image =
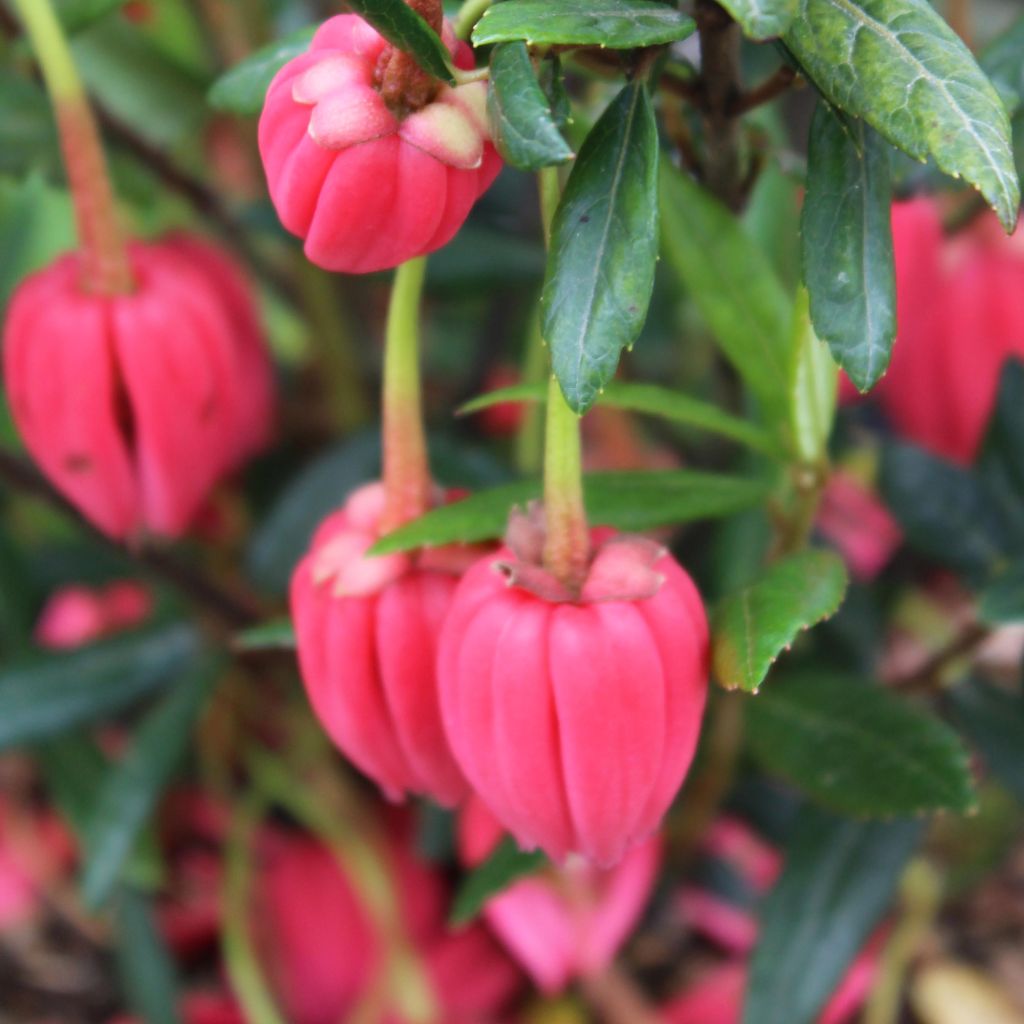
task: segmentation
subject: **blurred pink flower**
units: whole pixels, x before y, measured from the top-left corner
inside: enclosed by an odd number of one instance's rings
[[[838,548],[852,574],[858,579],[868,581],[877,576],[887,563],[901,543],[902,533],[896,521],[879,499],[852,475],[839,471],[832,474],[825,489],[818,512],[817,529]]]
[[[40,615],[35,628],[35,639],[41,646],[53,649],[70,649],[139,624],[148,617],[152,609],[152,599],[148,591],[140,584],[130,581],[119,581],[100,588],[90,588],[79,585],[71,585],[61,588],[50,597]]]

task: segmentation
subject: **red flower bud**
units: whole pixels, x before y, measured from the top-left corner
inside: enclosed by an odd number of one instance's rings
[[[400,799],[406,792],[427,793],[446,806],[454,804],[465,794],[465,782],[453,759],[444,735],[438,703],[435,664],[437,639],[466,556],[456,553],[452,562],[444,551],[365,558],[365,553],[379,537],[386,500],[383,484],[371,484],[353,493],[342,509],[324,521],[314,537],[310,552],[298,566],[292,579],[291,602],[302,674],[311,703],[329,735],[350,760],[375,781],[390,799]]]
[[[681,784],[694,753],[707,690],[708,626],[701,599],[691,579],[669,555],[643,539],[615,537],[598,549],[578,597],[560,591],[558,583],[526,558],[536,546],[529,529],[514,521],[509,532],[517,547],[479,560],[459,583],[440,641],[438,672],[444,721],[453,752],[466,777],[496,817],[524,847],[541,847],[558,862],[574,851],[608,867],[655,830]]]
[[[79,255],[67,255],[23,281],[11,301],[4,331],[4,370],[12,413],[28,449],[54,485],[98,528],[118,539],[146,530],[174,537],[184,531],[214,484],[263,443],[269,430],[270,391],[268,358],[245,282],[224,256],[202,241],[179,239],[129,247],[135,290],[127,294],[103,295],[86,293],[79,287]]]
[[[418,79],[415,94],[385,101],[381,71],[393,53],[384,39],[358,16],[341,14],[321,25],[308,51],[283,66],[269,87],[259,126],[259,143],[271,197],[284,227],[304,239],[307,258],[328,270],[361,273],[393,267],[443,246],[454,236],[479,196],[490,186],[502,164],[488,137],[485,82],[475,82],[453,87],[439,84],[431,97]],[[456,41],[447,23],[442,34],[458,68],[473,68],[473,56],[467,45]]]

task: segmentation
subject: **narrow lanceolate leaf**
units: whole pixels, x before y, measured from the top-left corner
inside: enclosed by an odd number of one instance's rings
[[[208,103],[216,109],[242,115],[257,115],[262,108],[268,87],[279,69],[307,49],[315,31],[315,26],[309,26],[297,30],[251,54],[216,80],[207,94]]]
[[[549,101],[538,81],[526,45],[520,41],[497,45],[492,52],[490,62],[490,88],[488,92],[488,112],[494,141],[506,162],[522,170],[535,171],[573,159],[573,151],[561,134]]]
[[[956,734],[940,720],[886,690],[853,677],[808,672],[778,679],[748,706],[748,736],[754,755],[768,771],[775,772],[832,810],[858,816],[915,815],[927,811],[948,810],[962,813],[971,809],[975,801],[968,755]]]
[[[763,251],[743,230],[734,217],[712,195],[666,161],[662,162],[660,185],[663,248],[669,264],[677,271],[688,293],[731,363],[763,405],[772,423],[786,420],[792,303]]]
[[[650,98],[645,83],[635,81],[620,92],[588,135],[569,178],[554,221],[542,303],[543,333],[550,347],[554,371],[569,405],[578,413],[586,412],[615,372],[622,349],[636,341],[644,322],[653,289],[658,241],[658,204],[657,200],[658,134]]]
[[[611,381],[601,396],[601,405],[645,414],[720,435],[764,454],[779,455],[779,449],[771,435],[755,424],[725,412],[715,405],[662,386],[639,382]],[[542,382],[516,384],[481,395],[460,407],[457,414],[467,415],[504,402],[545,402],[548,390],[547,385]]]
[[[722,517],[761,503],[770,489],[765,481],[713,473],[681,470],[677,471],[600,473],[589,475],[583,480],[588,517],[594,525],[612,526],[623,530],[640,531],[706,518]],[[462,542],[475,542],[503,536],[510,509],[541,497],[542,488],[539,481],[522,481],[478,492],[458,502],[435,509],[419,519],[383,537],[369,552],[375,555]]]
[[[995,776],[1020,802],[1024,804],[1024,761],[1021,757],[1021,751],[1024,747],[1024,703],[1018,693],[1003,690],[977,679],[972,679],[950,692],[949,701],[955,723],[976,747],[988,772]]]
[[[47,656],[0,672],[0,750],[50,737],[78,725],[94,722],[120,711],[175,679],[200,650],[200,637],[191,627],[177,624],[136,635],[116,638],[73,653]]]
[[[808,159],[807,188],[801,221],[803,277],[810,295],[811,316],[816,333],[828,344],[835,359],[862,392],[872,388],[887,368],[896,331],[895,282],[890,214],[891,188],[888,150],[883,140],[860,119],[839,117],[825,103],[819,102],[811,126]]]
[[[923,554],[951,568],[979,577],[987,577],[1004,560],[1007,541],[1004,526],[989,494],[975,475],[910,444],[900,443],[886,446],[881,464],[880,485],[887,504],[905,533],[908,544]]]
[[[795,338],[793,346],[790,389],[791,433],[797,456],[808,463],[818,463],[826,457],[828,442],[834,421],[838,391],[838,369],[827,348],[817,335],[811,323],[806,288],[799,288],[794,321]]]
[[[108,896],[142,828],[170,780],[188,743],[194,723],[203,706],[219,664],[215,663],[199,669],[177,682],[174,689],[144,720],[134,737],[130,750],[108,774],[98,794],[86,835],[86,852],[82,883],[83,897],[88,905],[96,907]]]
[[[892,143],[920,161],[931,156],[942,171],[965,180],[979,190],[999,216],[1008,231],[1016,224],[1020,192],[1014,165],[1009,117],[1000,97],[971,54],[927,0],[800,0],[797,16],[784,41],[831,103],[868,123]]]
[[[523,852],[511,838],[506,837],[490,857],[465,880],[455,897],[450,919],[453,926],[465,925],[476,917],[486,902],[520,878],[537,872],[549,862],[541,851]]]
[[[720,0],[721,4],[740,25],[745,35],[757,41],[780,36],[788,30],[797,11],[797,0]]]
[[[403,0],[344,0],[344,6],[365,19],[386,39],[396,47],[413,55],[422,68],[435,77],[453,84],[454,79],[450,66],[450,55],[438,36],[421,16],[417,13]]]
[[[118,892],[114,922],[116,962],[124,993],[130,1007],[148,1024],[179,1024],[181,1016],[178,1010],[178,984],[173,960],[160,933],[151,899],[127,886]]]
[[[515,0],[492,6],[476,24],[473,34],[473,44],[479,45],[518,40],[547,45],[555,44],[586,45],[624,49],[650,46],[678,41],[692,34],[696,27],[694,21],[671,5],[647,0],[559,0],[558,4],[546,0]]]
[[[714,673],[719,683],[727,688],[756,692],[779,655],[792,644],[800,632],[829,617],[838,610],[847,586],[846,570],[841,559],[831,551],[809,550],[791,556],[771,566],[753,583],[722,599],[714,609],[712,617],[712,648]]]
[[[803,809],[786,852],[784,873],[765,901],[758,944],[753,955],[742,1024],[811,1024],[888,908],[904,868],[919,843],[923,829],[921,822],[905,821],[864,823],[836,818],[811,808]]]

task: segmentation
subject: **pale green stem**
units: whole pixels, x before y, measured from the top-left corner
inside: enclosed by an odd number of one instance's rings
[[[515,443],[515,458],[517,467],[524,476],[535,477],[542,468],[545,409],[542,402],[527,403]],[[540,327],[539,315],[533,315],[522,360],[521,378],[524,383],[541,383],[547,375],[548,358]]]
[[[456,17],[454,23],[455,34],[459,39],[468,40],[476,23],[491,5],[494,0],[465,0]]]
[[[384,528],[393,529],[422,515],[431,505],[431,480],[422,411],[419,341],[420,304],[425,277],[426,259],[421,257],[403,264],[396,272],[389,309],[386,335],[383,386],[383,474],[387,497]]]
[[[82,263],[82,288],[95,294],[115,294],[129,292],[134,288],[131,268],[117,221],[115,202],[96,121],[75,66],[69,46],[50,0],[14,0],[39,63],[53,104],[69,186],[74,206]]]

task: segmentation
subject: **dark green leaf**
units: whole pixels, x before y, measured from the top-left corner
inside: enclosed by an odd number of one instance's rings
[[[797,0],[720,0],[721,4],[741,26],[745,35],[756,40],[762,40],[782,35],[789,27],[797,11]]]
[[[0,172],[22,176],[34,170],[51,175],[60,164],[59,148],[53,114],[45,92],[35,83],[7,68],[0,68]]]
[[[1009,109],[1017,108],[1024,99],[1024,17],[1020,17],[1007,29],[998,35],[980,56],[979,64],[1003,97]]]
[[[974,475],[910,444],[900,443],[887,446],[882,459],[880,484],[887,503],[903,530],[910,545],[935,560],[957,570],[987,576],[1001,560],[1006,539],[1003,526],[987,493]]]
[[[218,78],[209,91],[207,97],[209,104],[216,109],[242,115],[254,115],[261,111],[267,90],[274,76],[286,63],[307,50],[316,26],[309,26],[290,33],[281,39],[253,53]]]
[[[615,373],[621,350],[634,342],[644,324],[653,289],[657,252],[658,205],[657,200],[658,134],[647,86],[638,81],[625,87],[589,133],[569,178],[553,224],[551,246],[542,301],[543,334],[550,347],[553,368],[568,403],[577,413],[585,412]]]
[[[93,739],[85,733],[68,733],[40,745],[35,751],[39,761],[47,787],[55,802],[80,836],[84,835],[91,817],[96,796],[107,768],[107,760]]]
[[[344,0],[345,6],[373,25],[381,35],[396,47],[413,55],[422,68],[435,77],[454,85],[454,78],[450,69],[450,55],[438,36],[420,15],[413,10],[404,0]]]
[[[725,207],[688,177],[663,160],[661,174],[662,243],[669,263],[678,272],[691,298],[733,366],[764,405],[773,422],[783,422],[788,406],[788,372],[792,334],[792,303],[766,257]]]
[[[654,416],[684,425],[698,428],[728,438],[765,454],[778,455],[778,449],[771,437],[754,424],[724,412],[717,406],[674,390],[656,385],[636,382],[612,381],[607,385],[599,404]],[[533,401],[546,401],[547,389],[546,383],[532,384],[515,384],[481,395],[460,407],[457,414],[467,415],[503,402]]]
[[[506,162],[522,170],[536,171],[548,166],[563,163],[573,158],[574,153],[559,131],[547,97],[538,83],[530,57],[524,42],[499,44],[493,49],[490,61],[490,88],[488,92],[488,110],[494,141]]]
[[[910,816],[942,809],[965,813],[974,805],[973,785],[967,753],[954,732],[938,719],[885,690],[854,677],[812,672],[776,679],[747,709],[748,735],[752,751],[765,768],[779,774],[833,811],[858,816]]]
[[[835,613],[842,601],[847,585],[847,574],[842,560],[831,551],[809,550],[791,556],[767,568],[756,581],[719,601],[712,614],[713,667],[718,682],[725,687],[757,692],[769,669],[784,649],[788,649],[800,633]]]
[[[123,709],[172,681],[200,651],[200,638],[191,626],[179,624],[102,642],[69,654],[50,655],[0,671],[0,750],[45,739],[73,727],[102,719]]]
[[[978,470],[986,491],[1013,540],[1015,553],[1024,554],[1024,362],[1016,358],[1006,360],[1001,372],[995,405],[988,423],[979,461]]]
[[[921,839],[922,824],[914,821],[864,823],[834,818],[813,808],[804,808],[787,849],[783,874],[765,901],[758,944],[753,955],[742,1024],[812,1024],[889,905],[902,871]]]
[[[473,30],[474,45],[523,40],[531,44],[550,44],[590,45],[610,48],[629,49],[673,42],[686,38],[695,30],[695,23],[672,6],[650,0],[561,0],[556,4],[546,0],[511,0],[490,7]]]
[[[134,736],[130,750],[108,773],[98,794],[86,834],[86,850],[82,883],[83,898],[87,905],[96,907],[109,895],[140,832],[172,777],[190,740],[193,727],[220,667],[219,661],[205,665],[178,681],[172,691],[148,714]]]
[[[835,359],[862,392],[872,388],[887,368],[896,330],[895,277],[890,219],[891,190],[888,147],[875,132],[858,119],[840,119],[825,103],[819,102],[810,131],[806,196],[801,219],[803,276],[810,295],[811,315],[817,335],[829,345]]]
[[[982,591],[979,600],[979,616],[983,622],[995,625],[1017,622],[1024,622],[1024,562],[1018,562],[997,575]]]
[[[1020,694],[1007,692],[977,679],[973,679],[954,689],[950,695],[950,703],[955,722],[978,749],[987,768],[1020,802],[1024,802],[1024,702]]]
[[[465,880],[456,895],[450,918],[451,925],[458,926],[466,924],[476,917],[486,902],[520,878],[535,873],[545,866],[547,860],[541,851],[523,852],[512,839],[506,836],[490,857]]]
[[[920,161],[931,155],[940,169],[975,186],[995,210],[1008,231],[1016,223],[1020,191],[1013,160],[1009,119],[1001,99],[960,39],[926,0],[800,0],[798,15],[785,37],[785,42],[831,103],[868,123],[892,143]]]
[[[293,650],[296,645],[295,631],[291,619],[277,619],[249,628],[235,635],[232,642],[233,649],[237,651],[284,650]]]
[[[656,472],[627,472],[592,474],[584,478],[587,513],[592,524],[613,526],[626,531],[641,531],[698,519],[722,516],[759,503],[769,491],[766,482],[719,474],[681,470]],[[541,497],[541,483],[533,481],[522,481],[483,491],[455,503],[437,509],[386,536],[371,549],[371,553],[380,554],[459,542],[473,542],[500,537],[505,530],[510,509]]]
[[[181,1018],[178,1011],[178,988],[175,967],[158,929],[152,903],[145,895],[123,886],[117,894],[115,921],[115,948],[118,970],[129,1006],[148,1024],[180,1024]]]

